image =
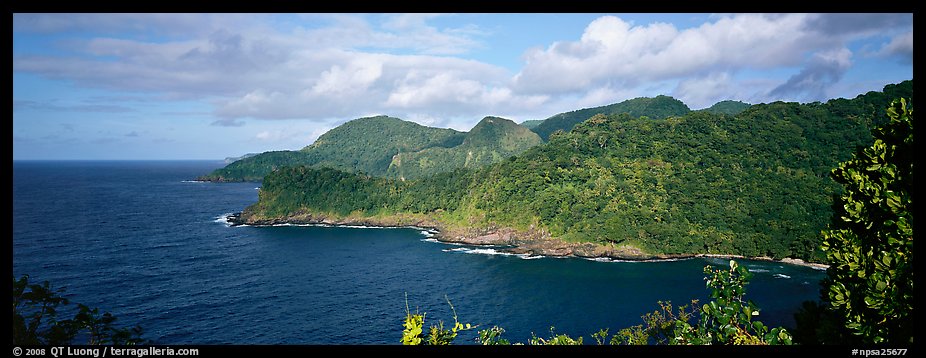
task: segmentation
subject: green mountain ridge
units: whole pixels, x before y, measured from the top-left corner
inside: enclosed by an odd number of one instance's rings
[[[635,118],[627,113],[594,116],[574,128],[507,160],[476,169],[459,169],[413,180],[402,181],[326,169],[287,167],[266,176],[258,202],[244,210],[241,216],[245,223],[311,217],[381,221],[397,217],[411,217],[437,223],[446,230],[468,228],[482,233],[508,229],[526,238],[538,232],[566,242],[580,242],[624,247],[652,254],[733,254],[756,257],[819,259],[820,233],[832,215],[832,195],[841,190],[828,175],[837,162],[846,160],[858,146],[871,144],[870,129],[886,119],[884,110],[892,98],[913,98],[912,80],[849,99],[836,99],[823,103],[775,103],[753,105],[734,116],[699,110],[663,119]]]
[[[669,96],[660,95],[652,98],[646,97],[636,98],[604,106],[576,110],[555,115],[544,120],[531,129],[546,141],[556,131],[568,132],[576,125],[588,119],[597,114],[615,114],[626,113],[635,118],[643,116],[655,119],[662,119],[667,117],[683,115],[691,111],[683,102]]]
[[[461,145],[450,147],[432,147],[417,151],[402,152],[394,156],[386,176],[403,180],[407,178],[415,178],[453,170],[459,168],[475,168],[501,161],[543,142],[538,135],[508,119],[496,117],[486,117],[464,135]]]
[[[752,105],[750,104],[739,101],[729,100],[725,100],[716,103],[709,107],[700,110],[712,113],[734,115],[738,114],[747,109]]]
[[[536,134],[510,120],[496,117],[487,117],[468,132],[461,132],[451,129],[429,127],[389,116],[376,116],[356,119],[345,123],[323,134],[312,144],[298,151],[272,151],[241,159],[197,179],[212,181],[261,181],[266,174],[286,166],[305,165],[316,167],[327,167],[349,172],[360,172],[376,176],[405,179],[419,177],[452,170],[456,168],[481,166],[503,160],[542,142]]]
[[[520,125],[526,128],[531,129],[535,128],[537,126],[545,120],[526,120],[522,122],[521,121]]]
[[[558,114],[545,120],[528,120],[518,125],[508,120],[497,128],[504,128],[505,135],[470,135],[450,129],[429,127],[387,116],[361,118],[346,122],[319,137],[314,143],[298,151],[273,151],[242,158],[197,179],[209,181],[261,181],[266,174],[285,166],[306,165],[317,167],[328,167],[351,172],[359,172],[391,178],[409,179],[452,170],[495,163],[543,142],[545,138],[537,141],[525,128],[537,133],[554,132],[558,130],[568,131],[576,124],[598,113],[629,113],[633,116],[647,116],[657,118],[688,112],[688,107],[672,97],[658,96],[654,98],[637,98],[606,106],[585,109]],[[476,144],[473,140],[481,137],[492,139]],[[469,145],[463,145],[466,138],[471,138]],[[479,131],[481,122],[473,130]]]

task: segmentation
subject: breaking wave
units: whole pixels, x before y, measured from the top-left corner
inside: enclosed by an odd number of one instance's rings
[[[522,259],[537,259],[542,258],[545,256],[538,255],[522,254],[518,254],[501,251],[499,251],[493,248],[476,248],[458,247],[460,248],[445,249],[441,251],[448,252],[458,252],[470,254],[496,255],[503,256],[513,256],[518,257]]]

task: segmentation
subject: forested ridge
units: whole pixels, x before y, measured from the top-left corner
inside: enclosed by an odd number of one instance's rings
[[[507,119],[496,117],[486,117],[466,133],[461,144],[453,147],[432,147],[417,151],[401,152],[394,156],[389,166],[386,176],[400,179],[422,177],[459,168],[475,168],[498,162],[542,143],[540,137],[528,129],[520,126],[512,121]]]
[[[575,126],[597,114],[615,114],[626,113],[633,117],[646,116],[650,118],[659,119],[686,114],[690,111],[689,107],[677,99],[662,94],[653,98],[644,97],[636,98],[604,106],[582,109],[558,114],[544,120],[531,129],[545,140],[549,140],[550,136],[555,132],[560,131],[568,132]]]
[[[400,179],[409,179],[427,176],[460,168],[471,168],[496,163],[541,143],[555,131],[569,131],[577,124],[596,114],[612,114],[627,113],[634,117],[664,118],[668,116],[688,113],[690,109],[683,103],[669,96],[659,96],[652,98],[637,98],[605,106],[582,109],[555,115],[545,120],[528,120],[519,125],[508,119],[487,116],[468,132],[459,132],[451,129],[427,127],[397,118],[385,116],[361,118],[349,121],[320,136],[316,142],[298,151],[271,151],[242,158],[197,179],[211,181],[261,181],[266,174],[286,166],[305,165],[318,168],[328,167],[350,172],[360,172],[376,176]],[[733,101],[722,101],[702,111],[733,114],[748,108],[749,104]]]
[[[734,115],[738,114],[750,107],[751,105],[745,102],[729,100],[725,100],[717,103],[707,108],[700,110],[707,112]]]
[[[492,166],[475,169],[462,169],[405,182],[336,170],[293,167],[278,170],[265,177],[259,201],[241,215],[246,220],[282,218],[298,213],[322,214],[338,217],[370,217],[409,214],[429,216],[449,226],[506,227],[524,231],[541,230],[563,240],[628,245],[650,253],[714,253],[819,259],[820,233],[832,215],[832,196],[841,191],[828,174],[838,162],[846,160],[858,146],[871,144],[871,127],[884,121],[884,111],[893,98],[912,98],[912,80],[850,99],[837,99],[824,103],[774,103],[753,105],[735,116],[698,111],[662,119],[636,118],[626,113],[594,116],[569,131],[553,133],[548,142]]]
[[[305,165],[320,167],[329,167],[351,172],[362,172],[380,176],[385,175],[395,154],[404,151],[416,151],[431,147],[450,147],[461,144],[465,133],[451,129],[427,127],[416,123],[386,116],[376,116],[356,119],[345,123],[323,134],[312,144],[298,151],[278,151],[268,152],[236,161],[198,179],[214,181],[259,181],[268,173],[286,166]]]
[[[543,142],[537,135],[507,119],[495,117],[486,117],[469,132],[461,132],[451,129],[429,127],[387,116],[378,116],[352,120],[325,133],[312,144],[298,151],[270,151],[236,161],[198,179],[213,181],[261,181],[266,174],[283,167],[300,165],[334,168],[349,172],[360,172],[376,176],[402,179],[420,177],[464,167],[470,168],[495,163]]]

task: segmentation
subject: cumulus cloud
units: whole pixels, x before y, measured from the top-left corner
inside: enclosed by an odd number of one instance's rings
[[[382,62],[374,61],[359,61],[355,60],[342,67],[340,64],[334,64],[327,70],[321,73],[318,80],[313,87],[312,91],[317,94],[330,95],[339,95],[349,91],[365,91],[377,80],[382,76]]]
[[[447,15],[423,14],[351,15],[312,14],[295,16],[220,14],[118,15],[108,14],[15,14],[14,33],[81,33],[54,44],[57,51],[29,51],[14,47],[13,73],[22,72],[137,96],[202,101],[211,105],[212,126],[242,127],[247,119],[302,119],[321,124],[377,112],[429,123],[465,127],[463,117],[474,123],[484,115],[516,116],[531,113],[539,118],[580,107],[602,105],[644,95],[672,93],[694,108],[729,98],[732,92],[751,103],[780,98],[815,100],[827,95],[827,88],[840,81],[853,63],[847,43],[861,38],[897,34],[878,49],[877,55],[912,59],[912,14],[731,14],[714,16],[703,25],[682,29],[664,22],[637,24],[615,16],[602,16],[589,23],[580,37],[530,49],[523,54],[524,66],[514,73],[503,67],[470,59],[466,55],[485,46],[489,32],[474,25],[440,27],[433,25],[435,19]],[[788,80],[741,79],[742,73],[772,70],[792,75]],[[99,102],[72,106],[74,110],[117,111],[128,108],[116,103]],[[14,111],[56,108],[38,103],[14,100]],[[258,132],[254,139],[282,139],[269,132]]]
[[[526,65],[513,77],[514,87],[519,93],[576,94],[587,96],[607,88],[637,88],[659,81],[678,81],[675,93],[696,107],[730,95],[729,90],[736,86],[736,75],[743,72],[791,68],[800,69],[787,82],[771,90],[766,87],[753,95],[739,94],[744,97],[759,97],[760,101],[781,98],[822,99],[827,87],[839,81],[850,66],[850,52],[845,48],[848,42],[911,25],[912,16],[907,14],[738,14],[716,16],[714,21],[695,27],[681,30],[670,24],[656,23],[637,25],[613,16],[600,17],[589,24],[579,40],[557,42],[544,49],[532,49],[525,55]],[[897,36],[880,51],[886,54],[912,54],[912,31],[908,37]]]
[[[729,73],[723,72],[713,73],[704,76],[691,78],[680,81],[673,92],[673,96],[687,104],[690,108],[695,109],[706,108],[720,101],[727,100],[743,100],[740,98],[734,98],[736,91],[733,91],[734,84]]]
[[[911,31],[896,36],[891,39],[891,41],[883,45],[876,55],[884,57],[896,57],[903,63],[912,64],[913,60],[913,32]]]
[[[541,96],[514,97],[505,85],[511,75],[503,68],[481,62],[434,54],[461,53],[481,45],[474,38],[486,34],[471,26],[439,29],[427,24],[427,20],[438,15],[412,14],[408,15],[383,15],[381,28],[377,29],[366,20],[352,16],[324,16],[338,25],[315,28],[296,27],[290,32],[223,26],[219,21],[208,22],[208,32],[200,29],[192,37],[165,41],[130,38],[97,37],[69,41],[68,48],[75,52],[71,57],[22,53],[14,56],[14,71],[37,73],[52,78],[74,81],[82,85],[122,91],[157,93],[166,98],[210,101],[214,106],[212,114],[219,118],[211,123],[218,126],[242,126],[240,118],[275,119],[311,119],[322,121],[332,118],[356,115],[358,111],[406,115],[439,103],[444,112],[456,115],[485,114],[486,107],[532,106]],[[55,23],[56,17],[22,17],[17,28],[35,31],[57,31],[87,27],[94,17],[82,15]],[[357,50],[353,47],[412,50],[412,54],[392,54]],[[123,28],[132,21],[99,15],[113,28]],[[164,18],[141,19],[127,16],[142,23],[141,28],[164,23]]]
[[[759,14],[746,14],[720,18],[715,22],[680,31],[671,24],[657,23],[636,26],[616,17],[604,16],[592,22],[578,41],[555,43],[545,50],[534,50],[527,54],[525,67],[515,76],[515,89],[526,92],[573,92],[604,85],[633,87],[651,81],[702,75],[720,70],[733,70],[749,67],[759,69],[798,64],[805,52],[819,46],[820,40],[801,32],[801,24],[810,15],[794,14],[783,16],[767,16]]]

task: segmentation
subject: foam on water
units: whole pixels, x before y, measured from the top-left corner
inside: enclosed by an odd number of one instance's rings
[[[536,259],[544,257],[539,255],[522,254],[518,254],[500,251],[493,248],[480,248],[460,247],[458,248],[446,249],[441,251],[448,252],[458,252],[470,254],[496,255],[503,256],[513,256],[518,257],[522,259]]]
[[[229,217],[233,215],[233,213],[226,213],[214,218],[216,219],[212,222],[222,223],[223,224],[227,227],[231,227],[232,225],[233,224],[229,221]]]
[[[778,273],[777,273],[772,276],[776,278],[790,279],[791,277],[791,276]]]
[[[686,260],[690,258],[676,258],[658,259],[636,260],[630,260],[618,259],[606,257],[592,257],[588,258],[582,258],[590,261],[610,263],[647,263],[672,262]]]

